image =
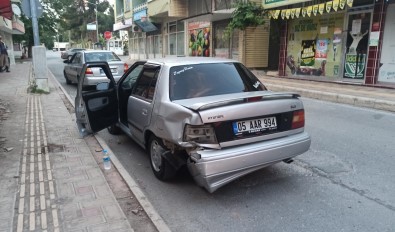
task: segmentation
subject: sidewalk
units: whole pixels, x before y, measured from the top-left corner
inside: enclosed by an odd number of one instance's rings
[[[96,148],[94,155],[84,139],[80,138],[77,132],[74,119],[63,102],[61,97],[63,93],[48,79],[51,92],[47,94],[32,94],[27,92],[29,79],[31,71],[31,62],[13,65],[10,73],[0,73],[0,159],[0,186],[0,231],[133,231],[108,184],[94,156],[100,156],[101,149]]]
[[[378,87],[374,87],[347,83],[325,82],[290,78],[283,78],[265,75],[265,72],[253,71],[269,90],[278,91],[297,92],[303,97],[311,98],[321,100],[338,103],[387,111],[395,112],[395,89]]]

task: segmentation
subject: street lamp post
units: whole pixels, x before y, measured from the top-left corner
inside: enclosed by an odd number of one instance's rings
[[[96,16],[95,14],[96,20],[96,31],[97,39],[97,43],[99,43],[98,28],[98,20],[97,15],[98,13],[97,8],[97,4],[93,3],[91,3],[87,1],[86,3],[96,6],[95,7]]]

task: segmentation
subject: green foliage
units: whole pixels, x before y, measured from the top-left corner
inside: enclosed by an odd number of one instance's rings
[[[29,93],[42,94],[49,94],[49,92],[42,89],[39,89],[37,84],[34,82],[29,86],[28,91]]]
[[[104,41],[100,35],[104,33],[104,31],[111,31],[114,23],[114,12],[108,1],[98,0],[86,0],[92,4],[85,4],[85,0],[41,0],[40,1],[43,8],[43,13],[38,20],[40,42],[50,49],[53,47],[54,41],[65,42],[86,43],[88,40],[88,34],[92,37],[96,38],[96,31],[92,31],[88,32],[86,28],[86,24],[96,21],[96,3],[97,5],[97,16],[99,24],[99,36],[100,42]],[[31,18],[23,16],[21,18],[25,26],[25,34],[21,35],[14,35],[14,42],[24,42],[29,47],[34,45],[32,22]]]
[[[52,48],[53,44],[53,39],[56,34],[56,29],[55,31],[57,21],[56,18],[55,13],[46,2],[52,2],[49,0],[42,0],[42,5],[43,11],[42,15],[38,19],[38,29],[39,33],[40,43],[44,44],[47,47]],[[20,20],[24,23],[25,29],[25,34],[19,35],[14,35],[13,38],[14,42],[19,42],[20,44],[23,40],[25,43],[29,47],[34,45],[34,41],[32,23],[32,19],[25,17],[23,14]]]
[[[266,12],[262,6],[258,5],[254,2],[244,1],[238,1],[235,6],[235,11],[233,12],[231,20],[225,30],[225,37],[229,37],[235,29],[244,30],[248,27],[255,27],[264,24],[264,19]]]

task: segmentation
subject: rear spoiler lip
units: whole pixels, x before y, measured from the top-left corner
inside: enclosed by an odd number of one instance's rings
[[[185,107],[195,111],[204,110],[212,108],[229,104],[233,102],[239,102],[249,98],[262,97],[262,101],[268,100],[283,99],[297,98],[301,97],[300,94],[296,93],[288,92],[272,92],[268,91],[260,92],[262,91],[258,91],[254,92],[250,92],[246,94],[242,94],[238,96],[231,98],[224,98],[223,100],[219,100],[206,102],[196,101],[196,103],[188,104],[184,103],[184,100],[178,100],[173,102],[184,106]]]

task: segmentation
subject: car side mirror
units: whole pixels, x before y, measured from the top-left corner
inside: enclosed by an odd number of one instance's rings
[[[107,82],[100,82],[102,83],[98,83],[96,86],[96,90],[100,90],[98,91],[103,90],[108,90],[109,88],[109,83]]]
[[[67,63],[66,64],[71,62],[67,59],[68,60],[64,60],[63,63]]]

